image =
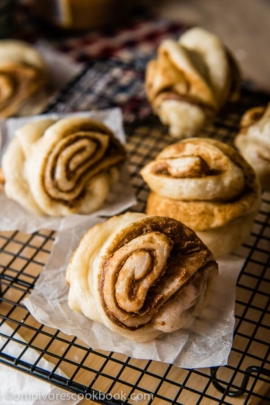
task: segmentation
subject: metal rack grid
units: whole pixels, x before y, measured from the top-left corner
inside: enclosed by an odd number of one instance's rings
[[[228,366],[210,370],[206,369],[187,370],[178,368],[168,364],[134,359],[117,353],[93,350],[78,339],[40,324],[31,316],[21,302],[33,287],[42,267],[48,258],[55,234],[44,229],[29,236],[17,231],[0,233],[0,285],[1,289],[0,312],[0,338],[3,342],[0,347],[0,362],[59,386],[75,393],[80,393],[91,399],[89,403],[116,404],[153,404],[157,405],[174,404],[194,405],[199,404],[213,404],[260,405],[269,403],[270,350],[269,346],[270,332],[269,292],[270,288],[270,194],[264,194],[260,212],[256,218],[253,230],[248,241],[243,245],[241,253],[245,254],[246,260],[237,283],[236,318],[234,341]],[[150,116],[142,122],[126,123],[127,147],[129,154],[129,167],[132,184],[136,192],[138,203],[132,210],[144,211],[146,199],[149,191],[139,174],[139,170],[172,140],[155,117]],[[264,94],[243,90],[241,101],[225,111],[214,124],[206,129],[204,134],[230,143],[237,131],[237,127],[241,114],[249,107],[267,103],[268,97]],[[85,98],[78,98],[76,94],[81,94],[85,78],[92,66],[67,88],[51,106],[50,111],[69,111],[81,108],[80,99],[85,103]],[[111,92],[118,93],[113,80],[105,95],[92,97],[91,102],[100,107],[99,100],[107,107],[118,104],[116,97],[112,102]],[[138,106],[132,110],[132,98],[125,101],[124,117],[127,110],[139,115]],[[16,343],[19,348],[19,354],[12,356],[7,349],[11,343]],[[54,365],[51,369],[46,369],[39,364],[43,357]],[[112,67],[107,66],[107,73],[111,74],[111,68],[132,69],[116,62]],[[28,353],[33,348],[37,354],[35,361],[28,363]],[[2,325],[10,325],[12,333],[3,332]],[[138,89],[143,83],[133,82]],[[66,377],[60,375],[59,370],[65,373]]]

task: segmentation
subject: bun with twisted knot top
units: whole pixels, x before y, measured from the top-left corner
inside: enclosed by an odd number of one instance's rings
[[[211,253],[193,231],[175,219],[164,217],[149,216],[137,213],[127,213],[95,226],[86,233],[72,257],[66,273],[66,279],[70,287],[68,301],[70,308],[84,315],[92,320],[103,323],[109,329],[132,340],[143,342],[154,338],[164,333],[172,332],[188,326],[207,303],[218,271],[218,267]]]
[[[163,123],[169,126],[170,135],[177,138],[184,138],[196,135],[210,119],[214,118],[218,111],[230,100],[234,100],[238,97],[240,82],[240,71],[233,57],[225,47],[221,40],[214,35],[200,28],[193,28],[184,33],[178,41],[170,39],[164,40],[159,47],[157,58],[149,62],[146,72],[146,93],[154,111]]]
[[[119,166],[125,158],[125,150],[109,129],[101,123],[84,117],[69,117],[57,121],[49,119],[32,122],[17,130],[15,135],[3,157],[2,166],[5,179],[5,192],[8,197],[18,202],[31,211],[40,215],[57,216],[65,216],[73,213],[88,214],[98,209],[105,201],[112,185],[119,179]]]
[[[270,104],[266,107],[256,107],[249,110],[244,114],[240,123],[240,131],[235,140],[235,145],[241,153],[253,168],[258,176],[263,188],[268,191],[270,191]]]
[[[167,147],[157,156],[155,160],[149,163],[142,169],[141,174],[151,190],[147,203],[147,215],[165,215],[178,219],[194,230],[216,257],[223,256],[231,252],[241,245],[249,233],[260,204],[260,186],[256,175],[251,167],[235,149],[221,142],[205,138],[193,138],[188,140],[184,140]]]
[[[30,45],[22,41],[12,40],[2,40],[0,43],[0,117],[5,118],[12,116],[25,115],[30,115],[32,111],[37,112],[37,104],[43,105],[43,101],[42,97],[44,89],[48,82],[48,75],[46,66],[38,52]]]

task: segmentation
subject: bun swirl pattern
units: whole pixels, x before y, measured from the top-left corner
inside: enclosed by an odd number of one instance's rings
[[[214,200],[221,200],[225,201],[230,200],[238,196],[242,193],[245,186],[245,178],[244,173],[236,158],[236,153],[232,153],[231,149],[226,147],[226,145],[212,140],[192,139],[169,146],[158,155],[156,159],[142,169],[141,174],[152,190],[165,197],[174,199],[203,201]]]
[[[157,59],[150,61],[147,67],[146,76],[146,93],[155,113],[159,116],[162,122],[169,126],[170,134],[178,139],[196,135],[209,119],[213,118],[226,102],[237,98],[239,93],[240,77],[239,69],[233,57],[218,38],[212,34],[200,28],[193,28],[184,33],[178,41],[167,39],[162,42],[158,50]]]
[[[149,217],[143,214],[128,214],[118,217],[114,217],[105,223],[95,226],[85,235],[73,256],[67,271],[66,277],[70,286],[69,297],[69,307],[83,313],[89,318],[103,323],[110,329],[133,340],[144,341],[151,339],[163,333],[171,332],[187,326],[191,321],[207,303],[214,279],[217,273],[217,265],[210,252],[193,231],[174,219],[161,217]]]
[[[62,119],[57,122],[50,120],[44,120],[30,123],[18,130],[16,136],[11,143],[3,158],[3,170],[6,178],[5,191],[7,196],[14,199],[38,214],[53,216],[63,216],[73,213],[89,213],[100,207],[108,195],[110,186],[118,179],[118,167],[125,157],[125,150],[108,128],[102,124],[86,118],[76,117]]]
[[[260,187],[256,176],[252,168],[238,152],[231,147],[219,141],[203,138],[185,140],[169,146],[160,153],[155,160],[149,163],[142,169],[141,174],[151,190],[147,203],[147,215],[166,215],[177,219],[193,229],[217,257],[229,252],[233,248],[224,244],[225,250],[223,250],[221,242],[217,248],[215,239],[219,238],[226,225],[228,233],[234,225],[241,230],[238,220],[242,221],[243,234],[237,233],[240,245],[249,232],[260,203]],[[208,236],[211,232],[214,244]],[[235,238],[231,234],[231,242]]]
[[[19,114],[27,101],[33,96],[42,89],[44,88],[47,83],[47,72],[43,61],[36,50],[26,43],[18,41],[6,40],[0,42],[0,117],[5,118]]]

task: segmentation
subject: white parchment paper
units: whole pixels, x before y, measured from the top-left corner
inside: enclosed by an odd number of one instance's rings
[[[47,67],[50,79],[50,86],[52,91],[51,96],[54,96],[62,89],[71,81],[77,76],[81,73],[85,66],[84,64],[76,62],[67,55],[56,50],[45,40],[40,40],[33,46],[38,50],[42,57]]]
[[[51,327],[59,329],[69,335],[73,335],[78,337],[92,348],[118,352],[133,357],[141,359],[150,359],[170,363],[183,368],[196,368],[223,365],[227,364],[227,360],[231,349],[235,319],[234,318],[235,292],[236,279],[243,265],[244,259],[235,255],[219,261],[219,275],[209,305],[195,321],[190,329],[177,331],[163,336],[146,343],[135,343],[111,331],[101,324],[91,321],[84,316],[72,311],[68,306],[68,287],[65,281],[65,273],[70,257],[77,246],[84,232],[102,220],[90,217],[79,227],[75,228],[63,222],[52,250],[51,255],[45,268],[41,273],[33,292],[23,302],[31,313],[39,322]]]
[[[42,405],[48,402],[58,405],[63,404],[63,397],[65,405],[76,405],[81,399],[76,395],[71,395],[66,391],[53,385],[43,381],[4,365],[1,365],[0,370],[0,401],[1,405],[16,405],[20,404],[29,405]],[[4,347],[1,352],[16,358],[21,354],[24,346],[16,342],[15,339],[20,342],[27,343],[16,333],[15,335],[13,329],[7,324],[5,323],[0,326],[0,333],[6,336],[12,336],[12,339],[6,345],[7,338],[0,336],[0,347]],[[39,357],[39,353],[28,347],[22,359],[30,364],[35,364]],[[51,363],[42,358],[38,363],[39,367],[46,370],[51,371],[56,367]],[[57,374],[61,376],[66,377],[64,373],[57,369]]]
[[[110,110],[82,112],[67,114],[52,113],[30,117],[13,118],[0,121],[0,168],[1,166],[1,160],[4,153],[16,130],[27,123],[46,118],[60,119],[69,116],[85,116],[96,120],[102,122],[112,130],[117,138],[124,144],[125,142],[125,136],[122,123],[122,114],[120,108],[108,109]],[[6,197],[5,193],[0,191],[0,231],[19,230],[26,233],[31,233],[41,229],[58,230],[63,218],[50,217],[40,216],[29,211],[18,203]],[[94,213],[95,216],[111,216],[123,211],[136,203],[134,192],[130,184],[128,171],[126,165],[122,169],[119,181],[111,190],[105,203],[99,210]],[[70,224],[75,225],[85,221],[86,215],[70,215],[65,223],[66,225]]]

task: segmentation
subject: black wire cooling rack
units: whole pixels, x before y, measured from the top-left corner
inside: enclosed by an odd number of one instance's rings
[[[44,230],[28,235],[17,231],[0,233],[0,285],[1,289],[0,306],[0,362],[90,399],[90,403],[113,404],[153,404],[158,405],[173,404],[190,405],[205,404],[265,405],[270,403],[270,326],[269,298],[270,294],[270,194],[264,193],[260,211],[256,218],[250,238],[240,249],[246,258],[237,283],[235,312],[236,320],[233,345],[227,366],[210,369],[181,369],[169,364],[134,359],[117,353],[93,350],[78,339],[40,324],[33,318],[20,301],[30,293],[41,270],[49,255],[55,234]],[[58,98],[47,111],[65,112],[93,108],[105,108],[119,105],[124,113],[131,180],[139,203],[132,210],[143,212],[149,190],[139,174],[140,169],[162,149],[173,141],[155,117],[151,116],[143,91],[143,67],[134,67],[115,61],[108,63],[100,61],[86,69]],[[204,135],[209,136],[231,143],[237,131],[239,120],[246,109],[258,105],[264,105],[269,101],[266,94],[243,89],[240,101],[224,111],[214,124],[205,130]],[[42,359],[49,360],[52,364],[50,370],[42,365]],[[32,349],[36,352],[35,360],[29,361],[29,353]],[[16,344],[16,355],[10,354],[9,347]],[[60,370],[66,374],[60,376]]]

